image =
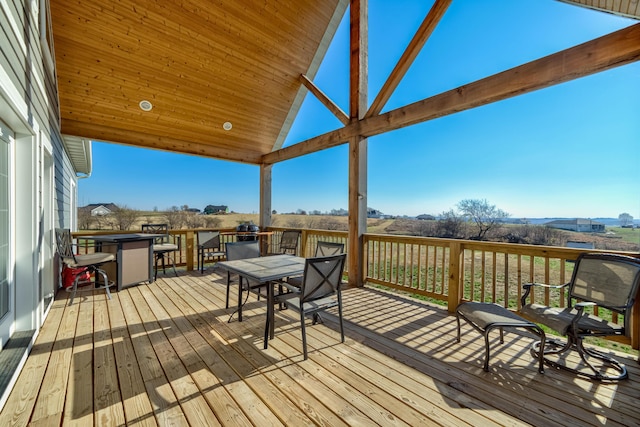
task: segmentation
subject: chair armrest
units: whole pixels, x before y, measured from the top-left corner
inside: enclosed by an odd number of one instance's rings
[[[569,282],[561,285],[552,285],[540,283],[527,283],[522,285],[525,291],[521,298],[521,304],[522,306],[526,305],[526,301],[531,291],[535,287],[540,287],[548,289],[561,289],[569,285]]]
[[[300,288],[296,286],[290,284],[285,281],[277,281],[278,285],[280,285],[284,287],[290,291],[294,293],[300,293]]]

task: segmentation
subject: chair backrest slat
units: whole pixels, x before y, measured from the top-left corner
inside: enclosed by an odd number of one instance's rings
[[[255,258],[260,256],[260,250],[258,241],[242,241],[238,242],[231,242],[225,244],[226,254],[226,259],[229,261],[245,259],[250,258]]]

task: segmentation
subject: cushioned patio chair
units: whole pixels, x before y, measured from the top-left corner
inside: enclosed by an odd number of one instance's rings
[[[626,367],[604,352],[583,345],[583,339],[590,337],[629,336],[630,331],[631,312],[640,284],[640,260],[629,256],[600,253],[583,253],[577,258],[570,282],[557,286],[533,283],[524,284],[525,292],[521,299],[522,305],[521,314],[535,322],[544,324],[567,338],[565,342],[547,339],[547,343],[542,349],[539,342],[534,343],[532,351],[535,355],[543,351],[545,364],[596,380],[609,381],[625,379],[628,375]],[[535,287],[555,289],[565,288],[567,293],[566,307],[554,307],[526,302]],[[570,361],[568,355],[570,350],[575,350],[583,363]],[[604,317],[605,312],[617,314],[622,323],[614,323],[611,316]],[[592,313],[596,306],[602,314],[598,316]]]
[[[322,322],[319,313],[334,307],[338,308],[341,342],[344,342],[344,332],[342,310],[341,284],[346,254],[340,254],[327,257],[315,257],[306,259],[301,289],[290,287],[291,293],[282,293],[274,297],[274,304],[286,303],[287,307],[298,311],[300,315],[304,359],[307,360],[307,349],[305,319],[306,315],[312,315],[314,324]],[[265,343],[272,327],[267,316],[265,324]]]
[[[153,244],[153,249],[155,261],[154,266],[154,281],[157,277],[158,264],[160,263],[162,267],[163,273],[166,273],[165,266],[165,259],[170,262],[176,276],[178,276],[175,265],[175,262],[172,253],[180,250],[180,237],[177,238],[177,245],[174,239],[169,233],[169,229],[168,224],[142,224],[142,233],[151,234],[157,234],[162,235],[154,238]]]
[[[198,269],[202,274],[204,271],[204,264],[206,259],[215,259],[219,260],[221,257],[225,256],[225,252],[221,250],[221,246],[220,233],[217,231],[203,231],[201,230],[196,232],[197,238],[197,257]]]
[[[111,299],[109,287],[113,286],[114,282],[109,282],[105,271],[99,268],[101,265],[115,260],[115,255],[111,253],[96,252],[91,254],[77,255],[73,249],[73,244],[70,229],[57,229],[55,230],[58,253],[63,263],[68,267],[75,270],[75,277],[73,281],[73,285],[67,289],[71,294],[69,305],[71,305],[77,293],[80,279],[87,272],[94,275],[94,279],[90,284],[94,285],[90,288],[86,285],[88,289],[105,289],[108,299]],[[102,280],[97,280],[97,275],[101,276]]]

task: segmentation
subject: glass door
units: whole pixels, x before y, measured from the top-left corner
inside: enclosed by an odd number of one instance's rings
[[[5,346],[12,332],[15,321],[15,314],[13,280],[11,270],[11,259],[13,255],[11,252],[11,229],[10,225],[11,217],[10,205],[11,189],[12,182],[11,177],[11,144],[14,137],[7,125],[0,121],[0,349]]]
[[[53,203],[52,199],[53,191],[53,160],[51,155],[47,150],[43,150],[42,192],[41,211],[42,230],[41,261],[41,269],[40,280],[41,298],[45,314],[55,296],[54,264],[53,266],[54,254],[53,249],[55,244],[54,240],[53,223]]]

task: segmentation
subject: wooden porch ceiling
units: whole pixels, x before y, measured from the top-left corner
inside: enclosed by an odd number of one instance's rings
[[[147,0],[81,0],[73,1],[51,0],[51,13],[59,92],[62,134],[92,139],[258,164],[261,156],[280,147],[304,94],[299,78],[303,74],[313,77],[348,4],[347,0],[298,0],[294,1],[232,0],[179,2]],[[138,105],[143,99],[151,102],[154,108],[146,113]],[[225,122],[233,124],[230,131],[222,129]]]
[[[77,0],[73,2],[51,0],[51,13],[58,81],[62,134],[85,138],[256,164],[273,163],[344,143],[354,136],[367,137],[556,84],[638,60],[640,56],[639,28],[630,29],[524,65],[381,115],[381,109],[449,6],[451,0],[437,0],[387,82],[365,115],[353,111],[343,113],[313,85],[313,78],[350,0],[275,0],[159,2],[152,0]],[[280,149],[308,89],[344,123],[345,127],[285,149]],[[568,3],[640,19],[639,2],[603,2],[595,0],[562,0]],[[146,113],[138,105],[143,99],[151,102],[154,108]],[[226,121],[234,126],[228,132],[222,128]]]

